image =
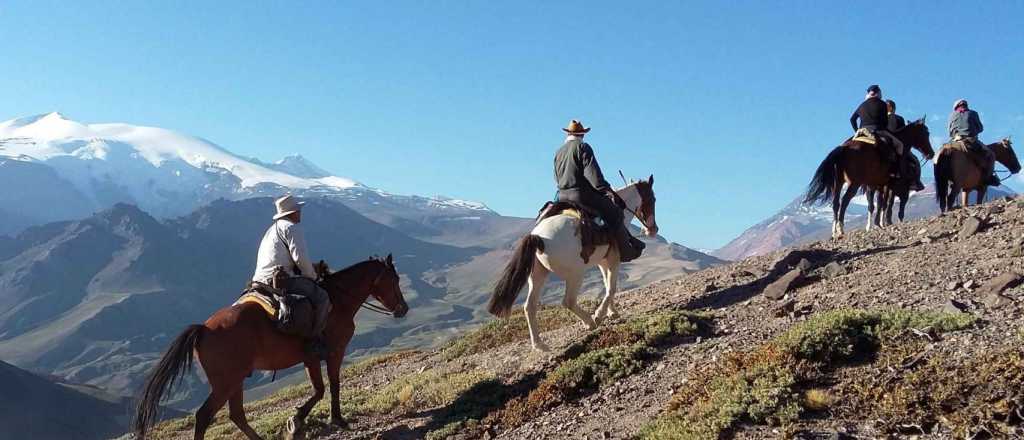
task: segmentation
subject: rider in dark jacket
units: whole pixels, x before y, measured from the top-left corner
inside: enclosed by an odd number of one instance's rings
[[[850,117],[850,122],[855,132],[862,129],[874,134],[878,141],[888,143],[891,153],[887,159],[890,163],[890,174],[896,179],[900,179],[900,162],[903,152],[903,145],[888,129],[888,119],[886,103],[881,99],[882,93],[879,85],[871,85],[867,90],[867,96]],[[858,118],[861,122],[858,128]]]
[[[590,144],[583,142],[583,137],[591,128],[585,128],[578,120],[572,120],[567,128],[563,129],[568,135],[562,147],[557,151],[554,161],[554,174],[558,189],[558,199],[575,203],[596,212],[609,227],[618,246],[621,262],[627,262],[639,257],[645,246],[643,242],[631,236],[624,222],[624,213],[625,205],[605,179]]]

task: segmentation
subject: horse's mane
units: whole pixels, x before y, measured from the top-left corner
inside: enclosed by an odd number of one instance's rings
[[[376,263],[386,265],[386,263],[383,259],[373,256],[368,259],[351,265],[345,268],[332,272],[328,269],[326,263],[322,261],[318,266],[318,272],[322,271],[324,272],[318,273],[325,282],[334,279],[349,275],[364,266]]]

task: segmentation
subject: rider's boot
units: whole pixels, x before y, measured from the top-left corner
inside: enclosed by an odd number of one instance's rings
[[[615,236],[616,242],[618,246],[621,262],[629,262],[639,257],[646,246],[643,242],[636,238],[631,236],[625,225],[617,228]]]

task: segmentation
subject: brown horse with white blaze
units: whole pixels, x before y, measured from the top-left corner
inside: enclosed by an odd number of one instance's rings
[[[969,195],[971,191],[977,191],[976,203],[981,204],[984,200],[988,185],[986,181],[987,176],[977,162],[968,155],[976,153],[944,148],[937,157],[934,169],[934,174],[936,186],[936,195],[942,214],[955,206],[957,193],[961,195],[961,206],[969,206]],[[1021,166],[1009,138],[1005,138],[999,142],[987,145],[988,149],[992,151],[996,161],[1007,167],[1012,175],[1020,172]]]
[[[243,380],[254,370],[279,370],[303,363],[313,386],[313,393],[288,421],[287,432],[293,435],[301,432],[305,418],[325,393],[320,360],[304,352],[302,339],[280,333],[264,309],[255,303],[243,303],[218,310],[203,325],[191,325],[177,337],[147,380],[135,417],[133,429],[137,439],[143,440],[155,421],[160,400],[191,367],[193,356],[197,356],[211,386],[211,393],[195,415],[194,440],[202,439],[214,416],[226,402],[229,406],[230,418],[249,440],[261,439],[247,422],[243,407]],[[340,408],[340,368],[346,348],[354,333],[356,313],[371,295],[396,317],[402,317],[409,311],[399,285],[399,277],[392,258],[390,254],[384,259],[373,258],[334,273],[323,270],[321,286],[327,291],[333,305],[325,331],[325,342],[332,351],[327,360],[327,370],[331,394],[331,423],[345,427]]]
[[[875,145],[852,140],[833,149],[818,167],[804,198],[804,203],[825,202],[831,200],[833,211],[833,238],[843,237],[845,212],[851,200],[855,197],[862,187],[881,190],[890,182],[889,168],[881,151]],[[919,149],[929,160],[934,154],[930,142],[928,129],[923,118],[909,124],[893,134],[905,147]],[[848,188],[843,192],[844,184]]]

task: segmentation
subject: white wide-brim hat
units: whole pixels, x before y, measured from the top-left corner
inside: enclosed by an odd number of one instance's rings
[[[301,207],[306,203],[297,201],[291,195],[287,195],[275,200],[275,204],[277,212],[273,218],[275,221],[292,214],[301,211]]]

